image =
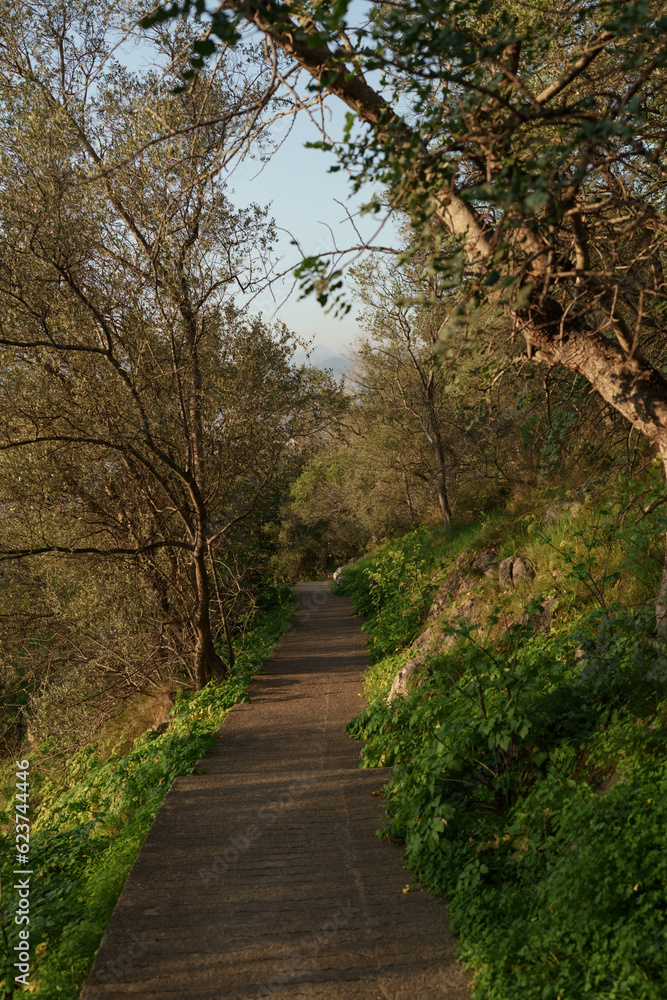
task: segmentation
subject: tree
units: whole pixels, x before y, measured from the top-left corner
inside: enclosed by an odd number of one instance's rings
[[[230,637],[215,562],[232,563],[229,547],[239,526],[259,509],[293,439],[321,423],[328,381],[290,363],[296,344],[287,331],[244,316],[228,299],[230,286],[248,287],[266,260],[273,228],[258,206],[238,211],[228,201],[221,172],[230,155],[261,134],[262,117],[271,103],[264,73],[251,58],[233,54],[212,74],[202,74],[186,92],[175,93],[187,28],[153,33],[157,69],[139,78],[113,60],[111,52],[120,17],[114,5],[91,0],[85,3],[13,5],[0,28],[0,403],[4,419],[0,440],[2,525],[1,558],[12,561],[31,559],[37,579],[48,556],[130,562],[144,593],[136,612],[154,624],[153,662],[184,662],[198,688],[227,670],[218,653],[215,621]]]
[[[388,185],[391,205],[408,211],[434,268],[451,267],[451,248],[459,248],[457,279],[464,294],[439,333],[442,343],[464,319],[468,308],[484,301],[508,313],[524,341],[528,358],[577,373],[653,445],[667,464],[667,382],[662,374],[664,346],[665,168],[666,16],[657,0],[576,0],[529,7],[510,0],[494,4],[469,0],[377,4],[368,23],[352,28],[349,4],[299,6],[227,0],[214,10],[206,38],[234,42],[242,25],[251,25],[265,37],[271,53],[278,50],[308,75],[311,90],[340,97],[352,113],[345,140],[337,148],[341,161],[360,182],[372,178]],[[340,279],[317,261],[307,261],[321,298],[333,294]],[[667,562],[656,610],[659,628],[667,624]],[[204,6],[187,1],[169,10],[186,12]],[[375,89],[367,81],[371,70],[380,81]]]
[[[451,519],[446,452],[445,383],[438,376],[434,353],[442,312],[443,291],[435,277],[421,274],[418,267],[381,267],[375,259],[357,266],[354,273],[357,291],[365,309],[363,320],[368,337],[359,344],[359,366],[355,381],[359,392],[383,397],[391,408],[403,414],[408,424],[406,430],[409,435],[414,431],[425,438],[431,451],[433,474],[428,468],[418,474],[435,488],[443,524],[447,526]],[[429,308],[412,305],[417,297],[428,300]]]

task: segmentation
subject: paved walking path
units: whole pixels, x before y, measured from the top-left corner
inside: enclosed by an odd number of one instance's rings
[[[364,640],[348,599],[331,596],[328,583],[301,583],[292,628],[251,688],[252,703],[236,706],[223,723],[220,740],[198,766],[199,773],[176,779],[157,815],[124,888],[83,991],[81,1000],[246,1000],[263,997],[294,1000],[467,1000],[470,991],[454,960],[444,904],[423,890],[402,891],[414,878],[402,868],[400,848],[375,838],[384,817],[381,798],[375,793],[388,778],[386,770],[358,770],[359,743],[344,736],[343,727],[361,708],[361,681],[365,660]]]

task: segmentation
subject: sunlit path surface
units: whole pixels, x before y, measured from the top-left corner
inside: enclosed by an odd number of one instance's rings
[[[424,891],[402,891],[414,878],[402,868],[400,848],[375,838],[384,816],[381,799],[374,794],[387,779],[386,771],[358,770],[359,744],[343,735],[344,724],[363,707],[360,695],[366,655],[363,636],[348,599],[330,595],[328,582],[301,584],[292,628],[251,689],[252,703],[237,706],[224,721],[221,739],[198,766],[199,773],[176,779],[155,820],[123,890],[82,995],[83,1000],[113,1000],[135,996],[161,1000],[247,1000],[264,997],[311,1000],[466,1000],[470,993],[454,959],[444,904]]]

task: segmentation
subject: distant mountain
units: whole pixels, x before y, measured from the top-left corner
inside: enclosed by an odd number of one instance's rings
[[[294,355],[294,364],[302,364],[306,363],[314,367],[331,369],[336,377],[340,377],[346,373],[350,363],[347,359],[340,355],[335,353],[330,349],[323,346],[316,346],[307,352],[303,350],[298,350]]]

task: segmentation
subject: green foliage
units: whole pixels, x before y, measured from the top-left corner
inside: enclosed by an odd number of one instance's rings
[[[405,665],[408,655],[404,650],[393,655],[388,655],[372,664],[367,669],[364,681],[364,695],[371,704],[385,696],[397,672]]]
[[[434,546],[434,535],[423,527],[394,542],[389,542],[372,559],[364,561],[346,574],[340,591],[354,598],[357,612],[370,617],[364,629],[370,633],[369,648],[370,663],[374,663],[406,645],[417,635],[420,623],[425,616],[435,589],[434,576],[438,553]]]
[[[248,700],[247,685],[287,626],[293,603],[291,590],[280,584],[257,616],[238,655],[235,669],[228,679],[218,684],[212,682],[199,692],[182,692],[172,711],[170,725],[164,733],[146,732],[135,741],[128,753],[103,758],[99,746],[89,746],[71,760],[63,785],[53,781],[44,782],[38,792],[42,804],[31,834],[31,860],[32,864],[30,940],[37,963],[33,975],[34,995],[49,1000],[56,996],[76,999],[127,875],[155,814],[175,777],[191,773],[200,757],[214,744],[218,727],[231,707],[240,700]],[[10,839],[5,838],[0,849],[3,895],[0,915],[5,933],[0,935],[0,981],[4,980],[4,996],[12,995],[14,952],[17,928],[12,919],[16,905],[12,872],[15,865]],[[9,810],[2,819],[9,824]]]
[[[646,517],[625,524],[609,488],[606,507],[531,533],[543,561],[549,555],[561,569],[558,616],[549,633],[535,631],[544,599],[538,592],[509,623],[501,594],[481,627],[453,617],[443,632],[456,640],[450,648],[432,651],[417,687],[388,707],[385,698],[394,671],[403,664],[400,652],[372,665],[368,682],[371,706],[348,726],[349,734],[368,740],[362,755],[365,766],[393,766],[392,777],[386,789],[387,834],[405,842],[407,864],[427,886],[450,899],[450,913],[462,959],[475,970],[475,1000],[579,1000],[657,1000],[667,994],[667,863],[663,843],[667,809],[667,774],[663,763],[667,742],[667,656],[654,635],[654,616],[645,604],[634,610],[617,599],[656,582],[645,568],[643,580],[629,578],[626,569],[634,548],[651,542],[659,523]],[[346,588],[360,611],[373,613],[367,626],[382,646],[391,629],[376,609],[377,595],[385,594],[384,608],[400,609],[388,594],[396,583],[395,565],[411,557],[415,541],[409,536],[382,549],[372,558],[373,572],[363,565],[346,576]],[[443,566],[453,557],[445,551],[439,556]]]
[[[334,450],[329,450],[309,463],[293,484],[291,490],[295,508],[308,515],[309,501],[314,490],[322,484],[338,486],[341,478],[341,460]]]

